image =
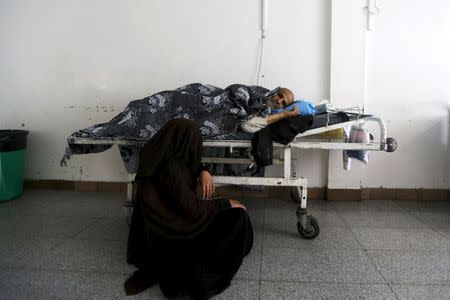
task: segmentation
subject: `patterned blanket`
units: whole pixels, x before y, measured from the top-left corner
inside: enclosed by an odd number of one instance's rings
[[[250,86],[235,84],[223,89],[209,85],[194,83],[172,90],[163,91],[142,99],[131,101],[125,110],[108,122],[92,126],[75,132],[68,138],[65,153],[59,165],[66,166],[72,154],[98,153],[108,149],[114,144],[73,144],[73,138],[88,138],[94,140],[110,139],[143,142],[148,140],[169,120],[176,118],[184,118],[193,120],[199,125],[203,138],[216,139],[224,139],[235,134],[239,128],[241,123],[255,116],[266,116],[270,114],[270,109],[266,104],[265,98],[270,91],[260,86]],[[129,173],[134,173],[137,169],[140,146],[119,146],[120,152],[126,168]]]

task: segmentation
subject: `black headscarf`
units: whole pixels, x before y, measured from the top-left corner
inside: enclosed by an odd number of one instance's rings
[[[164,125],[143,148],[140,154],[140,166],[136,177],[137,187],[136,204],[135,208],[137,217],[142,218],[144,231],[149,234],[156,234],[161,237],[173,239],[188,238],[195,236],[207,227],[219,207],[216,201],[200,200],[196,193],[198,171],[200,166],[202,150],[202,139],[200,129],[193,121],[185,119],[173,119]]]
[[[183,162],[187,166],[189,170],[197,172],[201,162],[202,146],[202,138],[200,130],[197,124],[192,121],[187,119],[177,118],[166,123],[144,146],[140,153],[140,160],[139,167],[136,178],[145,178],[152,177],[160,168],[165,166],[169,160],[178,160]],[[196,179],[196,174],[192,172],[192,179]]]

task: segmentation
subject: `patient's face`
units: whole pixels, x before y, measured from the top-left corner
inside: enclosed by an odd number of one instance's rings
[[[275,109],[283,108],[293,103],[294,99],[293,95],[289,93],[278,93],[268,100],[268,105],[272,110]]]

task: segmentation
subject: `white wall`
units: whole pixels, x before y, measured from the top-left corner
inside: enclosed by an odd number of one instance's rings
[[[367,178],[364,184],[368,186],[384,186],[443,188],[449,188],[448,166],[450,151],[448,138],[450,98],[450,2],[444,0],[422,1],[381,1],[383,9],[376,21],[376,26],[371,38],[372,45],[369,59],[368,86],[368,108],[378,112],[384,116],[391,127],[390,134],[397,137],[400,147],[395,155],[373,155],[371,163],[367,170]],[[375,174],[384,174],[376,177]]]
[[[366,45],[365,41],[366,31],[366,14],[364,8],[366,4],[365,1],[357,0],[350,0],[346,1],[336,1],[332,2],[332,12],[331,23],[332,31],[331,36],[330,97],[334,106],[341,108],[348,108],[356,106],[363,107],[366,101],[365,96],[366,59],[365,55],[366,51]],[[363,186],[362,182],[366,176],[365,168],[358,162],[353,162],[351,172],[344,170],[343,165],[342,150],[330,150],[328,159],[329,161],[327,187],[331,189],[342,188],[349,189],[353,188],[357,189]]]
[[[208,83],[222,87],[234,83],[255,84],[260,43],[261,13],[260,0],[242,1],[197,0],[185,1],[142,0],[124,1],[97,0],[89,1],[22,1],[0,1],[0,95],[1,103],[0,128],[23,128],[30,130],[26,177],[33,179],[49,179],[123,181],[127,177],[116,147],[106,153],[75,156],[71,159],[67,168],[59,168],[59,162],[64,150],[65,138],[74,131],[110,119],[121,111],[129,101],[166,89],[170,89],[192,82]],[[291,87],[299,96],[317,100],[329,95],[329,19],[330,7],[328,1],[284,0],[270,3],[269,37],[266,41],[265,86],[274,87],[280,84]],[[304,170],[305,176],[312,167],[316,175],[311,184],[317,186],[326,185],[326,153],[305,153],[302,157],[306,158],[310,166]]]
[[[202,82],[224,87],[232,83],[255,84],[260,43],[260,0],[243,1],[195,0],[187,1],[107,1],[5,0],[0,2],[0,128],[24,128],[30,130],[26,177],[32,179],[47,179],[124,181],[126,176],[117,148],[98,154],[73,156],[67,168],[59,168],[59,162],[64,150],[65,138],[76,130],[109,120],[120,112],[129,101],[165,89],[169,89],[191,82]],[[450,175],[448,119],[449,109],[449,35],[449,5],[446,0],[420,1],[377,1],[382,10],[368,39],[352,36],[354,32],[364,33],[364,29],[351,26],[365,26],[364,0],[333,1],[333,14],[330,1],[284,0],[269,0],[269,32],[265,43],[264,78],[260,83],[270,88],[279,85],[290,87],[298,97],[316,101],[331,95],[336,104],[360,104],[362,94],[367,112],[381,114],[387,121],[389,133],[399,141],[399,149],[393,154],[374,152],[367,167],[354,162],[352,173],[342,171],[341,154],[318,151],[301,151],[297,154],[302,166],[297,175],[309,176],[311,186],[328,186],[332,188],[382,187],[401,187],[448,188]],[[269,173],[280,172],[275,167]]]
[[[448,18],[450,11],[450,3],[444,0],[424,1],[410,1],[406,0],[388,1],[376,0],[381,10],[375,18],[372,32],[365,32],[367,16],[364,9],[365,1],[352,0],[351,10],[344,2],[333,2],[331,81],[331,97],[335,103],[346,105],[359,102],[364,104],[366,112],[382,115],[387,123],[389,136],[395,137],[399,144],[398,150],[391,154],[379,152],[371,153],[370,162],[366,167],[357,162],[351,173],[342,170],[341,154],[330,153],[328,187],[335,188],[383,187],[388,188],[449,188],[449,167],[450,153],[449,142],[450,72],[450,22]],[[353,11],[352,18],[345,18],[344,14]],[[361,60],[365,53],[366,60]]]

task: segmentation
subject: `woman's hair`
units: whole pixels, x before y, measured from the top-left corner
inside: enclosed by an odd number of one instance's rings
[[[141,151],[140,157],[139,167],[136,178],[150,177],[162,167],[166,165],[169,160],[178,160],[184,162],[188,168],[192,173],[192,180],[196,180],[196,173],[201,162],[202,148],[202,138],[200,130],[197,124],[192,121],[187,119],[178,118],[169,121],[148,141]]]

